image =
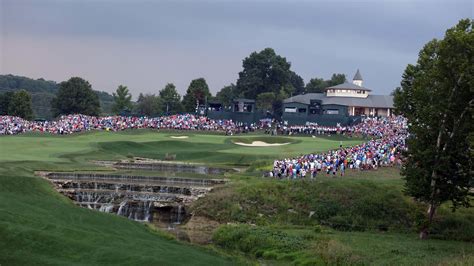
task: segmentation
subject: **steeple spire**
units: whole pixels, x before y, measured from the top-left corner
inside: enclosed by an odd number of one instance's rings
[[[353,79],[354,80],[363,80],[363,79],[360,73],[359,69],[357,69],[357,71]]]
[[[353,84],[360,86],[362,86],[362,84],[363,80],[359,70],[358,68],[357,71],[353,79]]]

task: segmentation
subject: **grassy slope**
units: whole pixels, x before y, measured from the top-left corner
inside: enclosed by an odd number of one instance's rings
[[[233,225],[224,225],[219,228],[214,235],[214,240],[217,245],[234,254],[243,254],[275,264],[286,265],[290,264],[303,265],[347,265],[351,264],[364,265],[435,265],[444,264],[471,265],[474,261],[473,248],[471,243],[454,241],[438,240],[420,241],[415,235],[405,234],[384,234],[372,232],[343,232],[332,230],[322,229],[318,227],[288,227]]]
[[[212,263],[225,264],[226,260],[203,250],[169,240],[148,229],[142,224],[136,223],[114,215],[100,213],[77,207],[53,191],[47,182],[35,177],[28,177],[28,173],[20,173],[16,171],[8,173],[2,172],[0,194],[0,239],[0,264],[10,265],[15,264],[28,264],[32,262],[43,264],[173,264],[188,265],[197,261],[202,265],[207,265]]]
[[[418,239],[417,232],[419,219],[424,217],[425,206],[421,206],[402,194],[403,183],[396,169],[386,168],[368,172],[347,171],[347,176],[334,178],[323,175],[316,181],[280,181],[258,180],[243,176],[237,179],[235,186],[228,186],[216,191],[195,204],[194,213],[225,223],[236,224],[219,228],[214,236],[215,244],[230,252],[285,265],[290,263],[297,264],[344,264],[405,265],[433,265],[442,264],[471,265],[474,261],[474,213],[472,209],[461,209],[454,213],[450,212],[448,204],[442,206],[436,218],[431,239],[423,241]],[[452,241],[459,238],[466,241]],[[249,227],[246,223],[256,224]]]
[[[54,191],[46,181],[32,175],[34,170],[90,170],[99,168],[86,162],[90,159],[109,159],[124,158],[128,155],[145,156],[153,158],[163,158],[166,153],[176,153],[178,160],[187,160],[210,162],[216,159],[227,163],[238,159],[242,162],[249,162],[261,156],[269,159],[275,149],[259,148],[251,150],[226,142],[227,138],[215,135],[192,135],[186,140],[172,140],[167,133],[160,134],[150,131],[136,131],[119,133],[100,132],[69,136],[55,136],[36,134],[17,136],[5,136],[0,138],[0,214],[0,263],[23,264],[30,262],[45,264],[95,264],[99,263],[130,264],[203,264],[226,264],[227,260],[198,248],[168,240],[142,225],[114,215],[100,213],[77,207]],[[325,149],[337,146],[333,143],[322,141]],[[242,160],[242,156],[246,151],[255,153]],[[309,151],[308,147],[299,147],[304,152]]]

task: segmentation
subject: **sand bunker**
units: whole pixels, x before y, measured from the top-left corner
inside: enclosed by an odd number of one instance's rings
[[[251,144],[247,143],[238,142],[234,142],[235,144],[243,146],[254,147],[263,147],[280,146],[290,144],[289,142],[287,143],[268,143],[261,141],[253,141]]]
[[[171,138],[176,139],[186,139],[190,137],[188,136],[171,136]]]

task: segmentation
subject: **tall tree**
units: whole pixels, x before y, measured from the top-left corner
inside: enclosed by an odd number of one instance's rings
[[[254,52],[248,57],[243,60],[243,70],[239,73],[239,77],[237,81],[237,92],[247,98],[254,99],[261,93],[268,92],[273,92],[277,95],[283,86],[290,84],[290,79],[292,72],[290,69],[291,65],[285,58],[278,55],[275,52],[272,48],[267,48],[257,53],[258,52]]]
[[[458,25],[448,30],[442,40],[433,40],[426,44],[421,51],[416,65],[408,65],[403,75],[401,86],[394,91],[394,103],[397,111],[405,116],[409,122],[409,131],[412,135],[407,139],[408,151],[402,174],[406,180],[405,187],[405,192],[417,200],[428,204],[428,217],[420,234],[420,238],[425,238],[429,231],[429,227],[438,208],[443,202],[451,201],[451,206],[453,211],[462,206],[470,207],[473,166],[473,143],[468,140],[473,131],[474,83],[474,34],[472,33],[473,21],[466,19],[460,21]]]
[[[290,82],[294,89],[294,94],[301,94],[305,92],[305,86],[303,78],[299,76],[299,75],[292,71],[290,73]]]
[[[162,98],[163,106],[163,112],[168,113],[166,114],[174,113],[178,113],[183,111],[183,106],[181,102],[181,97],[177,91],[175,85],[172,83],[168,83],[159,93],[161,100]]]
[[[273,102],[273,116],[277,118],[282,116],[283,112],[283,100],[289,97],[292,92],[293,87],[291,86],[286,86],[286,89],[285,87],[281,89],[278,93],[279,94],[275,94],[275,99]]]
[[[26,90],[22,90],[15,92],[12,97],[8,106],[8,114],[13,116],[17,116],[23,118],[27,120],[31,120],[33,117],[32,103],[31,96]]]
[[[55,97],[52,101],[52,110],[55,116],[63,114],[81,114],[98,116],[100,112],[100,104],[98,95],[93,91],[89,82],[79,77],[73,77],[66,81],[59,83],[59,89]]]
[[[115,114],[119,114],[124,111],[130,111],[132,108],[132,104],[131,100],[132,96],[129,92],[128,88],[126,86],[120,85],[119,85],[115,93],[113,93],[114,103],[112,109],[112,110]]]
[[[321,78],[313,78],[306,84],[305,91],[308,93],[323,93],[327,87],[329,87],[344,83],[346,81],[346,77],[345,74],[343,74],[333,73],[330,80],[325,80]]]
[[[261,110],[266,111],[272,111],[273,109],[273,105],[276,99],[276,97],[275,93],[271,92],[266,92],[258,95],[256,101],[256,107]]]
[[[10,91],[4,93],[0,93],[0,115],[8,115],[9,104],[10,104],[12,97],[13,99],[14,92]]]
[[[326,82],[324,79],[320,78],[313,78],[306,84],[305,91],[308,93],[323,93],[325,88],[326,88]]]
[[[139,115],[144,116],[152,117],[160,115],[162,113],[163,105],[162,101],[159,96],[157,96],[153,94],[148,94],[144,95],[140,93],[137,103],[136,107],[136,111]]]
[[[231,106],[234,99],[239,97],[238,93],[237,95],[236,87],[234,84],[230,84],[230,85],[223,87],[220,91],[216,93],[216,99],[225,107],[227,107]]]
[[[199,78],[191,81],[189,86],[183,99],[183,104],[185,111],[190,112],[195,112],[197,105],[204,104],[208,101],[211,96],[211,92],[210,94],[209,88],[204,78]]]
[[[345,81],[346,83],[346,78],[345,74],[333,73],[330,80],[326,81],[327,85],[327,87],[329,87],[344,83]]]

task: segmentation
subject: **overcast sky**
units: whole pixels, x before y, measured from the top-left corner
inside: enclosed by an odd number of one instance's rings
[[[456,0],[436,1],[374,1],[289,1],[200,1],[153,1],[29,0],[0,0],[0,73],[62,81],[74,76],[83,77],[93,85],[94,89],[113,92],[119,84],[127,85],[136,98],[139,92],[156,93],[167,83],[173,82],[182,94],[192,79],[202,77],[206,79],[213,94],[227,84],[235,83],[242,66],[242,60],[252,52],[271,47],[291,62],[293,70],[307,82],[313,77],[329,78],[332,73],[345,73],[351,80],[358,67],[364,79],[364,86],[373,89],[374,94],[388,94],[399,84],[401,75],[407,64],[415,62],[419,51],[425,43],[434,38],[442,38],[446,29],[456,24],[460,18],[473,18],[473,1]]]

